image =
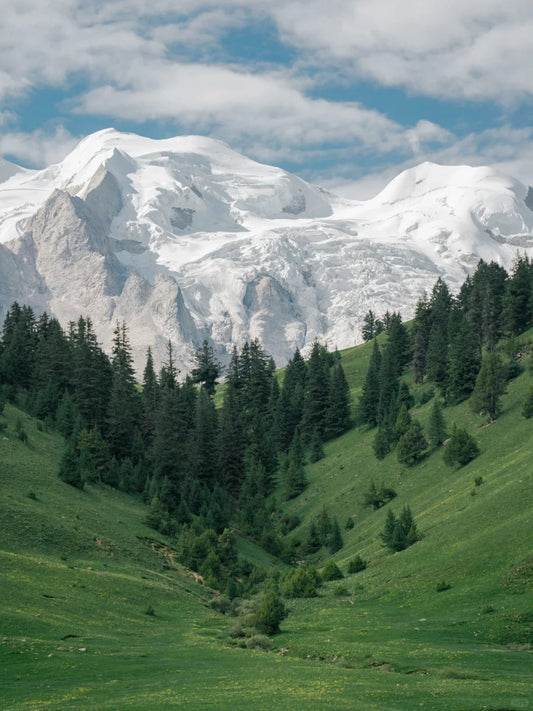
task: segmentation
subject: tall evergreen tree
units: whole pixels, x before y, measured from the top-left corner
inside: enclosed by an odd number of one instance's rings
[[[309,441],[315,428],[323,440],[325,438],[327,417],[330,402],[329,381],[329,373],[327,365],[326,348],[315,341],[312,347],[308,365],[302,424],[302,434],[305,440]]]
[[[155,372],[153,358],[151,348],[148,346],[146,363],[143,374],[142,389],[142,402],[141,425],[141,430],[146,447],[149,448],[152,444],[155,436],[156,422],[156,416],[158,405],[159,395],[157,377]]]
[[[470,406],[473,412],[483,412],[488,414],[491,420],[495,420],[499,415],[501,408],[501,396],[505,393],[506,385],[505,368],[500,356],[497,352],[492,352],[487,354],[482,363],[481,368],[476,379],[475,386],[470,399]]]
[[[359,402],[358,409],[362,420],[372,426],[378,425],[378,411],[380,396],[380,381],[379,377],[381,368],[381,354],[379,345],[376,339],[374,341],[373,350]]]
[[[344,433],[350,427],[350,395],[349,386],[341,362],[337,362],[331,370],[329,406],[326,419],[326,433],[328,437],[336,437]]]
[[[443,443],[447,436],[446,427],[440,399],[435,396],[430,413],[428,424],[428,435],[431,446],[435,448]]]
[[[513,270],[507,282],[502,307],[502,325],[505,333],[516,336],[525,330],[531,322],[532,317],[533,267],[527,256],[518,256],[514,263]]]
[[[221,372],[222,368],[221,364],[216,357],[212,346],[210,346],[207,340],[204,340],[201,348],[196,351],[195,356],[196,367],[191,372],[192,382],[203,385],[202,386],[211,397],[214,394],[217,382]]]
[[[481,354],[479,341],[462,311],[457,308],[452,311],[449,321],[449,343],[447,353],[446,392],[445,390],[446,403],[456,404],[469,397],[474,387],[476,378],[481,364]]]
[[[114,332],[112,366],[112,377],[111,390],[108,409],[108,421],[107,436],[112,454],[120,460],[132,456],[132,449],[135,431],[139,424],[140,416],[140,399],[136,386],[132,355],[128,337],[126,323],[117,324]]]

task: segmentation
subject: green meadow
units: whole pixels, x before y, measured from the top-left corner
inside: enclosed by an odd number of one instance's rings
[[[521,417],[522,402],[533,381],[527,369],[508,385],[501,416],[493,423],[470,413],[466,403],[443,411],[450,431],[454,422],[474,435],[482,453],[468,465],[456,470],[444,466],[441,447],[411,469],[399,464],[394,451],[379,462],[372,453],[373,431],[361,426],[325,446],[326,458],[306,467],[309,485],[299,497],[283,505],[286,513],[297,515],[302,523],[288,535],[305,539],[311,520],[325,508],[341,525],[344,546],[333,557],[345,578],[322,585],[316,598],[286,601],[289,612],[269,652],[239,648],[230,637],[233,620],[208,605],[214,593],[177,563],[172,541],[144,525],[147,508],[138,500],[107,487],[88,485],[80,491],[60,481],[56,474],[64,440],[9,404],[0,419],[7,427],[0,432],[0,524],[3,538],[0,553],[0,707],[5,711],[160,709],[322,709],[491,711],[533,708],[532,672],[533,582],[533,421]],[[379,539],[389,507],[397,514],[409,504],[422,538],[401,553],[389,554]],[[343,353],[343,363],[355,399],[360,390],[370,356],[369,344]],[[371,481],[393,487],[398,496],[377,512],[361,504]],[[241,540],[238,549],[249,559],[273,570],[286,568],[249,541]],[[358,554],[368,563],[365,570],[348,576],[348,563]],[[431,405],[431,401],[411,411],[425,426]],[[331,558],[324,548],[312,558],[319,569]],[[29,438],[25,444],[16,436],[18,418]]]

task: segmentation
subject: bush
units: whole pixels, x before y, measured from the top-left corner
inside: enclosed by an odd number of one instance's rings
[[[398,552],[403,550],[416,542],[419,538],[416,524],[413,517],[409,506],[405,506],[398,518],[396,518],[393,512],[389,509],[387,516],[384,529],[381,536],[383,542],[391,552]]]
[[[385,486],[384,482],[381,483],[379,489],[377,489],[373,480],[372,479],[368,490],[364,493],[363,502],[362,502],[364,506],[372,506],[373,509],[376,510],[382,507],[391,500],[397,496],[396,492],[394,489]]]
[[[279,624],[288,614],[286,609],[278,593],[273,589],[268,589],[256,613],[253,617],[253,625],[261,632],[267,635],[276,634],[279,630]]]
[[[282,584],[282,591],[287,597],[294,598],[308,598],[317,596],[319,587],[321,583],[321,579],[315,568],[311,566],[303,566],[287,573]]]
[[[445,591],[451,588],[450,584],[443,580],[442,580],[437,583],[436,589],[438,593],[439,592]]]
[[[362,571],[366,569],[367,565],[366,561],[362,559],[359,554],[349,561],[348,568],[348,574],[355,574]]]
[[[455,425],[450,439],[446,445],[444,451],[443,459],[445,464],[450,467],[458,465],[460,467],[465,465],[477,457],[480,451],[478,446],[474,439],[465,429],[458,429]]]
[[[246,647],[249,649],[259,649],[265,651],[270,651],[272,648],[272,642],[267,635],[253,635],[246,640]]]
[[[338,566],[334,561],[329,561],[322,570],[321,575],[323,581],[330,581],[342,579],[344,577],[342,572]]]
[[[336,597],[341,597],[348,596],[349,592],[347,588],[344,584],[337,584],[333,589],[333,595]]]

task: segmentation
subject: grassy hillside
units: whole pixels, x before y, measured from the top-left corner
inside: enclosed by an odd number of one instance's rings
[[[532,515],[533,508],[532,421],[520,417],[521,404],[533,380],[526,372],[510,384],[501,417],[488,427],[463,405],[445,410],[446,423],[467,426],[479,443],[481,455],[459,471],[444,467],[440,450],[409,470],[398,463],[394,452],[380,462],[371,453],[372,432],[360,427],[326,446],[326,458],[307,468],[310,485],[300,497],[284,505],[287,513],[297,514],[303,523],[290,535],[304,538],[310,522],[324,508],[341,523],[345,546],[333,557],[345,573],[349,560],[358,554],[368,561],[368,569],[322,587],[318,598],[288,601],[290,611],[270,653],[233,647],[228,634],[233,621],[207,607],[211,594],[173,560],[172,542],[144,526],[145,508],[141,503],[112,489],[90,486],[78,492],[55,476],[63,442],[57,435],[40,431],[35,421],[9,405],[0,420],[9,425],[0,434],[0,525],[2,530],[1,563],[0,697],[3,709],[282,709],[360,708],[383,711],[393,709],[526,709],[533,701],[530,692],[533,564]],[[408,503],[423,537],[414,546],[391,556],[379,541],[388,507],[398,513]],[[371,348],[367,345],[342,354],[354,396],[362,385]],[[362,506],[361,499],[371,480],[394,487],[398,497],[377,512]],[[246,541],[240,543],[245,556],[272,566],[272,559]],[[19,418],[30,440],[26,445],[17,438],[16,424]],[[427,421],[430,404],[414,409],[423,424]],[[322,550],[315,561],[320,567],[329,557]],[[349,530],[343,527],[349,518],[355,525]]]

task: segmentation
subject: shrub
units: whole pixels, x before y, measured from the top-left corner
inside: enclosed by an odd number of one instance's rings
[[[437,583],[436,588],[437,592],[440,592],[445,591],[451,588],[450,584],[444,580],[441,580]]]
[[[351,516],[346,520],[345,527],[346,530],[350,530],[354,528],[355,524],[352,517]]]
[[[450,439],[446,445],[444,451],[443,459],[445,464],[450,467],[458,465],[460,467],[464,466],[478,456],[480,451],[478,446],[474,439],[465,429],[458,429],[455,425]]]
[[[348,568],[348,574],[355,574],[362,571],[366,569],[367,563],[364,559],[363,560],[359,554],[349,561]]]
[[[408,466],[412,466],[422,459],[426,452],[428,445],[421,426],[417,420],[413,420],[410,426],[400,438],[397,447],[397,457],[399,462]]]
[[[277,592],[273,589],[268,589],[256,613],[253,617],[253,625],[261,632],[267,635],[276,634],[279,630],[279,624],[288,614],[281,598]]]
[[[341,597],[348,596],[349,592],[347,588],[344,584],[337,584],[333,589],[333,595],[336,597]]]
[[[270,651],[272,648],[272,642],[267,635],[253,635],[246,640],[246,647],[249,649],[259,649],[265,651]]]
[[[342,579],[344,577],[342,572],[338,566],[334,561],[329,561],[322,570],[321,575],[323,581],[330,581]]]
[[[397,496],[396,492],[394,489],[385,486],[384,482],[381,483],[379,489],[377,489],[373,480],[372,480],[368,489],[364,494],[363,501],[363,506],[371,506],[376,510],[382,507],[391,500]]]
[[[282,591],[287,597],[296,598],[307,598],[317,596],[319,587],[321,583],[321,579],[315,568],[311,566],[304,566],[289,572],[285,577],[282,584]]]
[[[397,519],[391,509],[388,512],[384,529],[381,536],[383,542],[391,552],[398,552],[403,550],[416,542],[419,538],[417,527],[411,512],[409,506],[406,505]]]

